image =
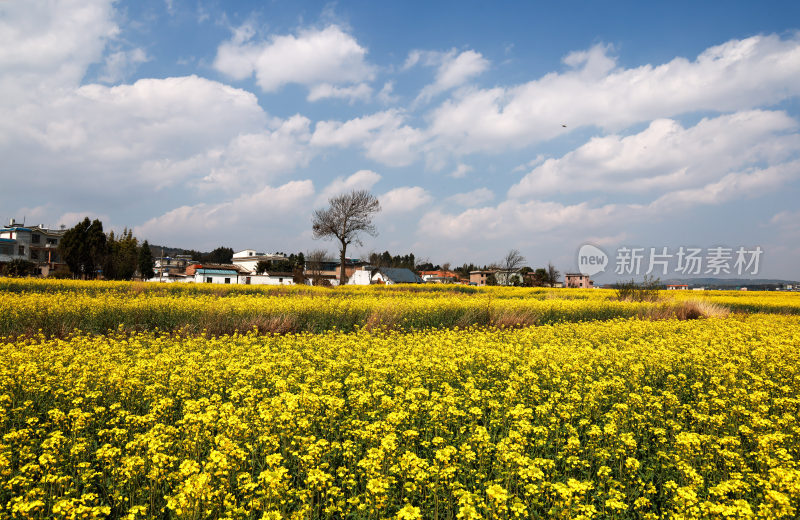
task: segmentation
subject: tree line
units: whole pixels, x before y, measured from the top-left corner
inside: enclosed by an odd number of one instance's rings
[[[86,279],[103,278],[115,280],[131,280],[137,273],[145,279],[154,277],[154,263],[152,253],[147,239],[140,244],[137,238],[133,236],[132,230],[126,228],[117,236],[113,231],[104,234],[102,222],[98,219],[91,220],[87,217],[81,222],[67,230],[61,239],[58,248],[62,259],[67,265],[72,274]]]

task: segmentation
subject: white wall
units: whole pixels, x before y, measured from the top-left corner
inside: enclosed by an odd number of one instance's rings
[[[228,284],[237,284],[237,278],[236,273],[232,273],[224,275],[218,274],[204,274],[196,273],[194,277],[194,283],[208,283],[206,278],[211,278],[211,284],[225,284],[225,278],[230,278]]]
[[[350,278],[347,283],[349,285],[370,285],[372,282],[372,271],[360,270],[356,270]]]
[[[245,285],[294,285],[294,281],[292,276],[286,276],[282,277],[266,275],[239,275],[239,284]],[[247,281],[249,277],[250,283],[248,284]]]

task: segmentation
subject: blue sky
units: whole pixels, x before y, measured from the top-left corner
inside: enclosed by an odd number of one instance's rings
[[[518,248],[533,267],[552,261],[563,271],[577,270],[577,248],[589,242],[608,252],[612,265],[598,280],[614,280],[613,261],[619,247],[762,249],[758,277],[800,278],[800,134],[798,130],[800,83],[800,5],[796,2],[507,2],[224,2],[67,0],[59,2],[0,2],[0,205],[2,216],[51,225],[72,225],[85,215],[101,218],[108,228],[132,227],[140,239],[197,250],[225,246],[273,251],[335,250],[335,244],[311,240],[310,214],[331,196],[353,188],[368,188],[381,199],[383,210],[376,220],[380,234],[350,252],[356,256],[384,250],[452,264],[497,262],[510,248]]]

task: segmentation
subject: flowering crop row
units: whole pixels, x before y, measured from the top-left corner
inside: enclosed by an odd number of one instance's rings
[[[604,290],[444,287],[346,287],[333,290],[307,287],[269,288],[228,287],[209,284],[135,284],[128,282],[47,281],[0,279],[0,334],[31,335],[41,331],[47,335],[63,337],[74,330],[101,333],[123,326],[127,330],[187,331],[220,334],[257,328],[262,332],[320,332],[333,329],[349,331],[365,327],[410,330],[432,327],[449,328],[475,325],[504,326],[543,324],[565,321],[603,320],[624,317],[667,317],[686,314],[687,305],[710,302],[718,308],[752,312],[800,313],[800,293],[754,293],[716,292],[701,296],[687,291],[664,291],[658,302],[627,302],[614,299],[615,291]]]
[[[686,321],[615,320],[514,329],[425,330],[406,333],[370,331],[275,335],[239,334],[217,337],[116,332],[103,336],[78,334],[62,340],[37,336],[0,342],[0,516],[15,518],[399,518],[797,518],[800,501],[800,317],[757,315]]]

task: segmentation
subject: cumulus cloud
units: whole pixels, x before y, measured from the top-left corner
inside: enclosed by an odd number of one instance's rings
[[[800,222],[800,210],[794,211],[782,211],[774,215],[770,220],[770,224],[781,226],[797,226],[797,223]]]
[[[800,178],[800,160],[795,160],[773,166],[742,172],[735,172],[727,174],[717,181],[709,183],[701,187],[673,191],[663,195],[651,203],[647,208],[655,214],[661,214],[699,205],[719,204],[733,200],[758,196],[776,189]]]
[[[325,83],[331,85],[354,84],[373,79],[374,74],[373,67],[365,61],[367,50],[358,43],[355,38],[336,25],[330,25],[322,29],[304,29],[293,35],[274,35],[264,41],[253,41],[255,33],[250,25],[236,29],[232,38],[219,46],[214,63],[215,69],[234,79],[240,80],[248,78],[255,74],[257,85],[266,92],[273,92],[290,83],[312,86]]]
[[[135,71],[139,65],[146,62],[150,59],[142,48],[135,48],[127,51],[118,51],[111,53],[106,56],[103,71],[99,76],[98,80],[105,83],[115,83],[126,78]]]
[[[410,212],[432,201],[433,197],[422,187],[415,186],[413,187],[401,187],[393,189],[379,197],[381,205],[382,213],[387,214]]]
[[[113,2],[109,0],[66,0],[61,2],[3,2],[0,6],[0,70],[4,71],[0,76],[1,105],[14,106],[24,100],[29,100],[44,93],[49,95],[63,88],[77,86],[83,77],[88,66],[100,59],[107,42],[121,31],[113,18]]]
[[[9,114],[6,122],[14,125],[15,131],[0,133],[0,153],[10,171],[24,171],[28,175],[8,179],[9,193],[35,187],[39,196],[59,201],[50,218],[74,203],[86,208],[85,199],[92,198],[96,210],[104,212],[130,210],[153,198],[153,191],[169,188],[170,192],[159,197],[183,197],[192,200],[202,191],[221,190],[226,193],[263,187],[281,175],[308,164],[314,154],[310,146],[310,121],[300,115],[284,120],[267,116],[251,93],[198,77],[138,80],[135,84],[115,86],[87,85]]]
[[[327,202],[329,198],[354,190],[360,190],[364,189],[369,190],[381,179],[381,176],[375,172],[370,170],[360,170],[347,177],[338,177],[331,182],[319,195],[316,200],[316,204],[320,205]]]
[[[326,83],[312,86],[306,99],[312,102],[328,98],[343,99],[352,103],[358,100],[363,101],[368,101],[372,95],[372,89],[367,83],[360,83],[356,85],[343,87],[339,87]]]
[[[459,163],[454,171],[450,173],[451,178],[459,179],[464,178],[469,172],[473,170],[471,166],[461,163]]]
[[[309,180],[289,182],[277,187],[266,186],[254,193],[246,193],[233,199],[217,203],[203,203],[178,207],[158,217],[153,218],[134,228],[135,235],[154,243],[172,243],[179,235],[182,240],[203,247],[216,247],[221,241],[226,242],[237,237],[230,232],[237,227],[252,229],[260,228],[267,219],[282,218],[289,224],[301,212],[305,212],[307,205],[314,193],[313,183]]]
[[[506,200],[495,206],[472,208],[456,214],[447,213],[437,208],[425,214],[420,221],[419,230],[424,236],[440,239],[459,240],[467,237],[494,240],[527,234],[543,234],[569,225],[582,224],[588,229],[596,229],[613,220],[620,210],[618,206],[611,204],[599,207],[592,207],[587,202],[569,205],[551,201],[541,201],[537,200],[522,202],[515,200]]]
[[[439,62],[434,82],[424,87],[417,98],[417,102],[429,100],[436,95],[462,85],[473,78],[481,74],[490,67],[490,62],[479,53],[470,49],[459,53],[454,50],[446,53],[428,53],[427,63]],[[411,66],[419,60],[419,53],[414,60],[409,56],[405,66]]]
[[[432,210],[420,220],[419,231],[426,236],[441,239],[460,239],[468,236],[494,240],[522,234],[539,236],[556,231],[568,233],[604,232],[610,229],[620,229],[633,220],[646,219],[651,222],[704,205],[718,205],[739,199],[759,196],[800,179],[800,160],[793,160],[778,165],[741,172],[728,173],[721,178],[695,188],[674,190],[666,193],[649,202],[639,203],[613,203],[598,205],[587,202],[568,204],[554,201],[507,199],[494,206],[467,209],[459,213],[447,213],[438,208]]]
[[[418,146],[424,141],[422,132],[405,124],[405,116],[401,111],[393,109],[345,121],[321,121],[317,124],[310,143],[316,146],[326,147],[330,146],[347,147],[355,145],[362,145],[366,156],[389,166],[403,166],[415,161],[418,151]]]
[[[773,35],[734,40],[709,48],[692,61],[680,57],[663,64],[620,69],[606,46],[597,46],[585,52],[574,53],[565,59],[570,68],[517,86],[458,91],[433,112],[430,131],[439,146],[460,154],[479,151],[492,152],[552,139],[580,126],[595,126],[611,131],[618,131],[635,123],[697,111],[730,111],[750,109],[777,102],[800,94],[800,34],[783,39]]]
[[[447,200],[464,207],[472,207],[479,206],[494,199],[495,196],[493,192],[487,188],[479,188],[468,192],[462,193],[458,193],[447,198]]]
[[[667,191],[690,186],[699,186],[711,179],[717,179],[731,171],[762,163],[774,164],[800,152],[800,135],[790,132],[797,129],[797,122],[783,112],[756,110],[703,119],[693,127],[685,128],[674,120],[664,119],[654,120],[644,131],[628,136],[612,135],[593,138],[585,144],[557,159],[549,159],[537,166],[508,192],[513,197],[541,196],[558,192],[565,193],[592,191],[629,192]]]
[[[210,160],[210,171],[203,179],[204,188],[240,189],[245,184],[258,185],[273,178],[278,174],[290,172],[301,166],[306,166],[314,156],[313,151],[308,145],[311,136],[309,119],[303,116],[296,115],[284,120],[276,119],[272,121],[268,128],[260,132],[240,135],[231,140],[220,154],[215,149],[205,154]]]

